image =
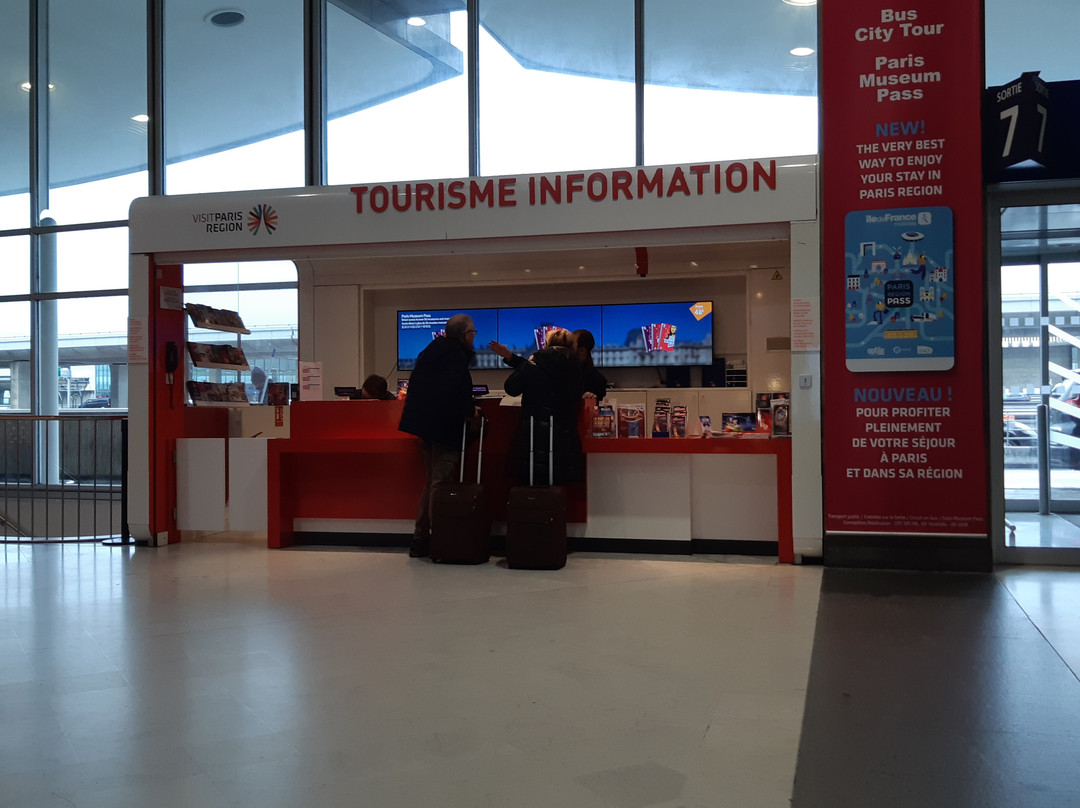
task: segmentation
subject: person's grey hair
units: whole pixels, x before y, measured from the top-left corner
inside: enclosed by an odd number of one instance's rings
[[[461,339],[465,336],[466,332],[472,329],[473,325],[473,321],[468,315],[462,314],[456,314],[449,319],[446,324],[446,336],[455,339]]]

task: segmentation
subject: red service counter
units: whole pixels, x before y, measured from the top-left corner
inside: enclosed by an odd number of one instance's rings
[[[397,431],[402,401],[320,401],[293,403],[290,414],[290,438],[267,441],[268,547],[281,549],[294,543],[294,519],[334,519],[413,520],[424,479],[419,439]],[[779,561],[794,561],[791,507],[791,441],[783,438],[749,437],[739,438],[689,439],[584,439],[590,470],[587,482],[568,486],[568,524],[588,525],[590,517],[589,488],[620,487],[620,474],[594,474],[594,467],[611,460],[630,470],[639,463],[647,476],[659,455],[675,462],[676,475],[685,456],[770,456],[775,458],[775,500],[759,504],[776,512],[776,533]],[[487,421],[483,450],[483,472],[492,523],[504,522],[507,497],[512,481],[508,472],[508,448],[521,414],[520,408],[500,406],[499,398],[486,398],[478,401]],[[628,511],[619,515],[633,525],[635,508],[645,506],[641,520],[646,520],[650,486],[634,491],[595,491],[594,505]],[[478,443],[466,449],[465,480],[475,480]],[[708,480],[692,482],[687,478],[685,497],[703,496]],[[674,479],[673,483],[680,491],[684,482]],[[691,509],[675,502],[680,511]],[[582,425],[589,417],[583,412]]]

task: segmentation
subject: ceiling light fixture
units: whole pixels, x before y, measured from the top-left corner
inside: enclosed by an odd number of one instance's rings
[[[24,92],[30,92],[32,86],[30,82],[26,81],[21,84],[20,87]],[[51,91],[55,89],[55,84],[49,83],[47,88]]]
[[[426,25],[426,21],[423,17],[413,16],[406,19],[407,25],[415,27],[421,27]]]
[[[815,53],[815,49],[808,47],[802,46],[793,48],[789,52],[790,54],[797,57],[804,57],[809,56]]]
[[[220,9],[209,13],[204,20],[215,27],[225,28],[229,28],[237,26],[243,23],[246,19],[246,13],[238,9]]]
[[[817,0],[783,0],[784,3],[789,5],[796,6],[812,6],[817,4]]]
[[[138,114],[131,117],[131,120],[138,123],[145,123],[149,121],[149,116],[146,114]]]

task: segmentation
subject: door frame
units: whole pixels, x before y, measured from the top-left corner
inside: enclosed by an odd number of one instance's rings
[[[1003,411],[1001,296],[1001,272],[1002,260],[1001,237],[1001,208],[1072,204],[1080,204],[1080,180],[1054,180],[994,184],[987,187],[985,208],[986,258],[985,284],[987,308],[987,338],[989,342],[987,377],[987,399],[992,415],[987,424],[994,423],[992,414]],[[1004,446],[1002,440],[989,436],[990,531],[994,561],[1000,563],[1080,566],[1080,548],[1010,547],[1006,545],[1004,482]]]

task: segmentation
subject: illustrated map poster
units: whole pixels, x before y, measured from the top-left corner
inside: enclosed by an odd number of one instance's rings
[[[937,207],[850,211],[845,220],[845,336],[847,369],[857,372],[880,371],[947,370],[954,364],[954,280],[953,217],[949,207]]]

